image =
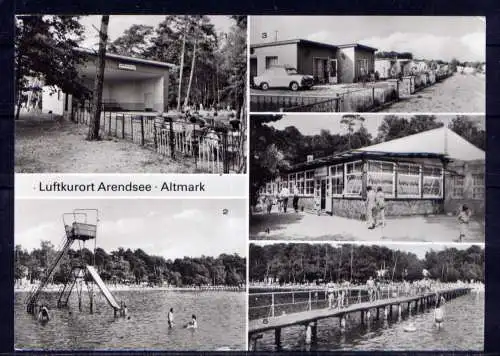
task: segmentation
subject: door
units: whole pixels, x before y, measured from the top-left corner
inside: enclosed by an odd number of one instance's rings
[[[320,197],[320,207],[321,211],[324,211],[326,207],[326,189],[327,181],[324,177],[322,180],[321,178],[321,185],[320,192],[321,190]]]
[[[337,66],[337,60],[335,59],[330,59],[329,76],[329,84],[337,84],[338,82],[337,71],[338,73]]]
[[[250,58],[250,79],[252,86],[254,83],[254,77],[257,76],[257,58]]]
[[[318,82],[322,84],[327,82],[327,60],[319,58],[314,58],[313,67],[313,75]]]
[[[329,176],[327,179],[326,177],[326,195],[325,210],[326,212],[331,214],[333,213],[332,198],[331,180]]]
[[[153,111],[153,106],[154,108],[153,101],[153,93],[149,92],[144,94],[145,111]]]

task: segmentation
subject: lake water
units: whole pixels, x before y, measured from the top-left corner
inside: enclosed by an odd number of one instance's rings
[[[246,292],[204,291],[200,292],[170,291],[126,291],[112,292],[118,302],[122,300],[127,304],[130,318],[114,318],[113,311],[101,294],[97,294],[94,313],[90,315],[86,289],[84,290],[83,307],[79,312],[76,292],[74,290],[70,302],[70,308],[56,309],[57,292],[43,294],[51,307],[51,320],[43,325],[27,312],[24,302],[27,293],[15,293],[15,348],[20,349],[83,349],[88,350],[101,349],[196,350],[244,350],[246,346]],[[197,315],[198,329],[184,329],[182,326],[191,320],[191,314]],[[175,328],[168,329],[167,316],[170,307],[174,308]]]
[[[379,351],[390,350],[484,350],[484,293],[472,293],[452,300],[445,304],[445,320],[442,328],[438,330],[434,324],[434,312],[433,308],[428,309],[413,316],[403,315],[403,321],[373,321],[368,325],[362,326],[359,320],[359,313],[353,314],[347,322],[346,332],[340,333],[338,317],[318,321],[318,342],[316,346],[306,346],[304,342],[305,338],[305,328],[295,326],[282,329],[281,336],[283,350],[353,350],[357,351],[368,350],[375,350]],[[274,332],[265,332],[257,344],[257,350],[274,350]],[[417,330],[413,332],[405,332],[404,328],[411,323],[415,324]]]

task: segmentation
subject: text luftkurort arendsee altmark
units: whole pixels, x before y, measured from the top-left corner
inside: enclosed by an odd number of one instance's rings
[[[181,184],[170,181],[159,185],[147,184],[139,184],[131,182],[123,184],[111,184],[102,182],[98,183],[74,184],[66,183],[58,181],[47,183],[39,182],[39,191],[42,192],[150,192],[154,191],[169,192],[205,192],[206,188],[204,183],[200,182],[195,184]]]

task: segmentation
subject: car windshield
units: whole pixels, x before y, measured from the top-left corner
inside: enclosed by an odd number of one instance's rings
[[[297,74],[297,70],[294,68],[287,68],[285,69],[288,75],[293,75]]]

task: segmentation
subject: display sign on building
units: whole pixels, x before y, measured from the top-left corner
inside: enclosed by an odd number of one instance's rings
[[[129,64],[125,64],[119,63],[118,65],[118,69],[125,70],[134,71],[136,70],[136,66],[134,65]]]

